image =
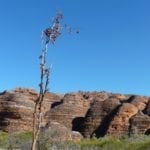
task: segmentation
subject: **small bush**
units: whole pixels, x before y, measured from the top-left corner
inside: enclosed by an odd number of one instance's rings
[[[0,132],[0,147],[2,147],[7,144],[8,138],[8,134],[5,132]]]

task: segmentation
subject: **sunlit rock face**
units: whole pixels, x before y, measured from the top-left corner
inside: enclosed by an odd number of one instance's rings
[[[110,123],[107,133],[107,134],[112,135],[116,135],[116,130],[117,132],[117,134],[120,135],[124,135],[128,133],[129,131],[130,121],[129,123],[130,118],[136,114],[137,114],[138,111],[137,106],[136,108],[133,104],[127,103],[123,103],[125,104],[122,104],[116,113],[116,114]]]
[[[49,131],[53,128],[56,132],[60,130],[60,132],[66,134],[65,139],[70,139],[79,140],[83,138],[97,137],[101,137],[107,135],[118,136],[136,134],[150,134],[150,98],[142,96],[130,95],[116,94],[104,92],[81,92],[69,93],[64,95],[51,93],[47,93],[45,97],[42,110],[44,115],[42,125],[42,129]],[[35,90],[22,88],[18,88],[11,91],[5,91],[0,93],[0,130],[8,132],[15,132],[32,131],[33,113],[34,109],[35,101],[38,97],[38,94]],[[55,123],[57,124],[55,127]],[[64,132],[62,131],[64,128]]]
[[[17,89],[10,91],[1,93],[0,96],[0,130],[6,131],[9,132],[17,132],[28,131],[32,131],[33,115],[34,105],[35,103],[33,102],[37,99],[38,95],[36,91],[31,89],[17,88]],[[51,105],[52,102],[59,101],[60,99],[60,97],[54,94],[50,94],[50,93],[46,95],[44,103],[43,111],[47,112],[50,109]]]
[[[16,89],[16,90],[8,92],[0,96],[0,129],[4,131],[14,132],[15,131],[19,131],[23,130],[24,131],[31,130],[32,124],[32,117],[34,104],[34,100],[37,98],[37,94],[35,91],[31,90],[22,90]]]

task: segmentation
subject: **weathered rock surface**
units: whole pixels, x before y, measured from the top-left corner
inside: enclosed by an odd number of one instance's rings
[[[129,128],[130,124],[129,119],[136,114],[137,114],[138,110],[139,109],[132,104],[128,103],[125,103],[121,105],[117,108],[119,108],[109,125],[109,127],[107,133],[107,134],[112,135],[116,135],[116,131],[117,131],[117,135],[124,135],[128,133],[129,132]]]
[[[86,100],[83,96],[82,94],[77,94],[71,93],[73,94],[66,94],[62,100],[61,99],[61,103],[58,103],[58,105],[54,103],[52,109],[48,112],[46,116],[50,119],[48,120],[53,120],[58,122],[64,125],[71,130],[71,129],[76,128],[77,125],[76,124],[77,121],[83,121],[82,118],[84,118],[87,111],[90,105],[90,101]],[[77,120],[74,120],[75,119]]]
[[[93,105],[90,108],[85,118],[85,120],[83,124],[83,128],[82,133],[85,137],[89,137],[94,136],[98,137],[106,135],[120,136],[125,135],[129,135],[131,132],[131,125],[133,129],[134,127],[138,128],[137,133],[142,133],[143,135],[146,131],[145,130],[149,131],[150,122],[150,118],[148,115],[149,103],[149,99],[148,97],[138,96],[121,96],[121,98],[115,95],[110,95],[109,98],[103,101],[97,101],[99,102],[94,101]],[[140,113],[138,117],[140,121],[138,123],[138,121],[137,117],[133,117]],[[132,126],[131,123],[131,117],[132,119]],[[144,110],[145,114],[142,112]],[[138,124],[137,126],[134,124]]]
[[[71,136],[72,136],[72,140],[75,141],[79,141],[83,139],[83,137],[80,132],[74,131],[72,131]]]
[[[32,122],[32,117],[34,104],[34,100],[36,99],[37,94],[33,91],[30,90],[29,92],[25,90],[23,94],[22,91],[18,92],[18,90],[16,91],[12,91],[8,92],[3,95],[0,95],[0,129],[4,131],[10,131],[10,132],[22,130],[24,131],[31,130]]]
[[[132,104],[137,107],[139,111],[142,111],[148,106],[149,98],[142,96],[133,96],[132,101],[131,99],[131,104]]]
[[[72,134],[71,130],[70,130],[65,126],[59,123],[54,121],[50,121],[46,128],[43,130],[46,135],[50,141],[59,141],[72,140]]]
[[[150,135],[150,117],[146,115],[142,114],[140,114],[140,112],[134,116],[130,119],[130,126],[129,131],[130,129],[130,134],[143,134]]]
[[[114,115],[116,108],[120,105],[120,101],[118,99],[114,98],[107,99],[103,101],[99,101],[95,100],[88,111],[84,121],[83,124],[82,129],[81,131],[84,136],[85,137],[89,137],[87,138],[94,136],[98,137],[102,135],[105,135],[105,133],[108,127],[111,120],[112,115]]]
[[[77,93],[71,93],[63,95],[59,95],[51,93],[46,94],[44,104],[44,121],[43,125],[45,130],[49,133],[49,138],[54,138],[54,140],[60,137],[60,140],[79,140],[83,138],[82,135],[85,137],[94,137],[92,136],[100,137],[106,135],[114,135],[119,136],[127,134],[128,135],[137,133],[144,134],[150,134],[150,98],[142,96],[115,94],[103,92],[79,92]],[[32,131],[32,121],[34,105],[34,101],[39,97],[36,91],[29,89],[19,88],[11,91],[5,91],[0,94],[0,130],[9,132],[13,132]]]
[[[1,130],[9,132],[31,131],[32,131],[32,121],[34,105],[34,101],[36,100],[38,96],[37,92],[31,89],[16,88],[15,90],[3,93],[0,96],[0,130]],[[45,98],[44,105],[44,111],[47,112],[50,108],[51,103],[55,101],[59,101],[60,99],[60,97],[54,94],[47,94]]]
[[[79,140],[83,139],[83,137],[80,133],[76,131],[72,131],[65,126],[59,123],[54,121],[50,121],[47,125],[46,127],[42,128],[41,132],[45,134],[43,135],[47,135],[45,136],[51,141],[73,141],[71,140],[76,141],[81,141]]]

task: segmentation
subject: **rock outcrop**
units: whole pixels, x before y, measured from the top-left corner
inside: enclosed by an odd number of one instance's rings
[[[0,130],[6,131],[9,132],[15,132],[28,131],[32,131],[32,121],[34,105],[34,101],[37,99],[38,95],[36,91],[31,89],[17,88],[17,89],[7,92],[4,93],[0,95]],[[44,105],[44,111],[47,112],[50,108],[52,103],[60,100],[60,97],[57,95],[48,93],[45,98]]]
[[[143,134],[150,135],[150,99],[149,97],[130,95],[116,94],[104,92],[79,92],[77,93],[71,93],[63,95],[59,95],[52,93],[46,94],[44,102],[44,121],[42,129],[48,133],[49,133],[49,138],[57,139],[58,135],[60,138],[60,140],[79,140],[85,137],[99,137],[107,135],[120,136],[124,135],[139,134]],[[28,89],[19,88],[11,91],[5,91],[0,93],[0,130],[8,132],[13,132],[32,131],[32,121],[34,106],[34,101],[39,97],[36,91]]]
[[[20,92],[18,90],[14,91],[6,92],[5,94],[1,95],[0,96],[0,129],[4,131],[12,132],[21,131],[21,130],[26,131],[31,131],[32,127],[32,117],[34,104],[34,100],[35,100],[37,96],[36,92],[31,90],[29,91],[20,91]]]
[[[76,128],[77,125],[76,124],[77,120],[82,122],[82,118],[84,118],[88,109],[89,109],[90,103],[91,102],[87,100],[82,96],[84,95],[79,94],[75,94],[71,93],[73,94],[66,94],[63,99],[62,99],[60,103],[55,103],[59,105],[57,105],[53,104],[53,106],[49,112],[48,112],[46,116],[50,119],[48,120],[53,120],[58,122],[64,125],[69,129]]]
[[[99,137],[106,135],[120,136],[134,134],[134,127],[138,128],[137,133],[142,134],[146,133],[149,131],[150,121],[150,117],[148,116],[149,104],[149,99],[148,97],[140,96],[121,96],[112,94],[108,98],[103,101],[94,101],[93,105],[90,108],[86,115],[85,120],[83,124],[82,134],[86,137],[90,137],[94,136]],[[137,116],[135,115],[140,114]],[[137,121],[140,120],[139,122]],[[133,131],[132,133],[130,132]]]

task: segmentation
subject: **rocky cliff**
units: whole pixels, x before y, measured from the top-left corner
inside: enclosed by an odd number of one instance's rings
[[[64,139],[79,139],[83,137],[101,137],[107,135],[120,136],[124,135],[139,134],[143,134],[150,135],[150,98],[144,96],[128,95],[116,94],[104,92],[79,92],[77,93],[70,93],[63,95],[58,95],[53,93],[49,93],[45,96],[44,107],[44,118],[43,129],[51,135],[53,135],[57,140],[57,134],[63,133],[61,135]],[[0,130],[8,132],[13,132],[32,131],[32,118],[33,114],[34,102],[37,98],[38,94],[35,90],[19,88],[11,91],[7,91],[0,93]],[[66,136],[62,136],[63,134]]]

